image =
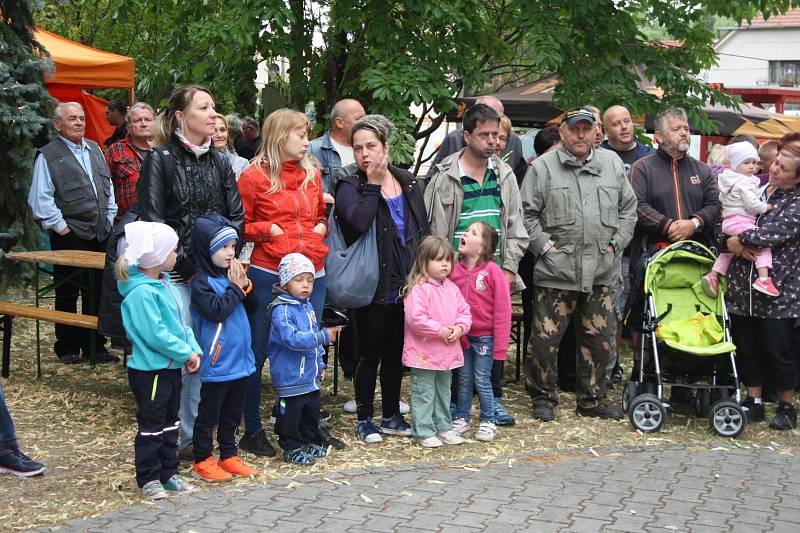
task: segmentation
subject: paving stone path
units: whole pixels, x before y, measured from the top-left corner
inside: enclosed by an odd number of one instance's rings
[[[327,475],[275,480],[267,484],[234,485],[162,501],[150,506],[139,505],[89,519],[73,520],[49,531],[147,532],[151,531],[204,533],[220,531],[341,532],[439,531],[444,532],[496,531],[577,532],[619,531],[756,532],[762,531],[800,533],[800,448],[787,443],[782,447],[700,449],[684,447],[587,450],[575,453],[539,452],[498,459],[489,463],[421,463],[333,473]]]

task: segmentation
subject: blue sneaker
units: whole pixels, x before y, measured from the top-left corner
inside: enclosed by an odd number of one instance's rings
[[[380,427],[380,431],[385,434],[391,435],[408,437],[412,436],[411,426],[407,423],[405,421],[402,415],[398,414],[388,418],[383,418]]]
[[[305,447],[301,447],[296,449],[284,451],[283,456],[284,462],[290,463],[301,466],[310,466],[315,464],[315,458],[305,451]]]
[[[515,424],[515,420],[508,412],[501,403],[499,398],[494,398],[494,416],[495,424],[499,426],[512,426]]]
[[[32,459],[18,449],[12,449],[0,454],[0,473],[8,473],[20,477],[28,477],[42,474],[45,470],[44,465]]]
[[[358,422],[357,429],[357,433],[360,440],[366,443],[379,443],[383,441],[382,437],[379,430],[373,422],[372,418],[366,418],[366,419]]]
[[[315,458],[321,458],[327,456],[327,449],[321,446],[319,446],[313,443],[307,443],[301,448],[305,453]]]

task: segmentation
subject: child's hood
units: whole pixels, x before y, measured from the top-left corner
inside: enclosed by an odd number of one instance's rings
[[[192,230],[191,241],[191,245],[197,271],[203,272],[214,277],[226,276],[227,270],[214,265],[211,260],[211,255],[209,251],[212,238],[222,229],[226,227],[233,227],[229,220],[222,216],[217,214],[209,214],[197,218]]]
[[[274,308],[279,305],[302,305],[306,300],[299,299],[293,296],[277,284],[272,287],[272,291],[275,297],[268,305],[268,313],[271,313]]]
[[[133,265],[128,268],[128,280],[124,282],[118,282],[118,288],[120,293],[124,298],[136,288],[143,285],[153,285],[157,287],[161,287],[161,281],[153,278],[139,271],[138,266]],[[164,273],[162,274],[168,281],[169,279],[168,274]]]

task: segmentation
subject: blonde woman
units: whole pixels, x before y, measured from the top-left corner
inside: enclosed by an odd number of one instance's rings
[[[233,171],[226,157],[211,148],[211,137],[214,133],[217,114],[213,97],[207,88],[197,85],[184,85],[174,90],[167,107],[157,118],[154,130],[154,148],[144,159],[137,187],[137,192],[140,220],[163,223],[172,228],[178,235],[177,259],[170,273],[171,280],[180,293],[189,318],[190,292],[188,284],[196,271],[191,245],[191,234],[197,217],[209,214],[218,214],[226,217],[241,236],[244,214]],[[197,416],[201,385],[198,375],[184,372],[182,377],[179,448],[185,458],[192,443],[194,421]]]
[[[237,155],[232,149],[229,140],[229,127],[227,119],[222,115],[217,115],[215,123],[215,131],[212,137],[213,147],[226,156],[231,165],[237,180],[248,164],[246,159]]]
[[[244,413],[245,431],[239,447],[256,454],[271,456],[275,453],[268,441],[262,425],[260,410],[261,375],[266,357],[267,337],[269,329],[267,307],[273,300],[273,286],[279,282],[278,270],[281,259],[289,253],[301,253],[312,261],[315,271],[315,280],[310,302],[319,321],[321,317],[325,299],[324,259],[329,249],[323,240],[327,230],[320,171],[313,164],[309,154],[309,121],[303,113],[288,109],[280,109],[269,115],[263,123],[260,147],[248,168],[244,170],[237,183],[246,214],[244,230],[245,240],[255,242],[248,273],[259,301],[257,311],[249,316],[252,332],[252,346],[256,360],[256,372],[251,376],[246,393]]]

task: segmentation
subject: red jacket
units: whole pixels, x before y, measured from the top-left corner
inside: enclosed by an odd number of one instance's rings
[[[245,211],[244,224],[245,241],[255,242],[250,264],[277,272],[280,260],[287,254],[296,252],[304,254],[313,262],[315,269],[322,269],[328,249],[323,236],[313,231],[314,226],[321,222],[327,224],[320,173],[315,169],[315,177],[303,192],[301,185],[305,177],[305,171],[295,160],[283,164],[280,177],[285,187],[273,194],[268,193],[270,182],[267,169],[260,170],[252,164],[242,172],[237,184]],[[274,223],[285,231],[283,235],[270,236],[270,230]]]

